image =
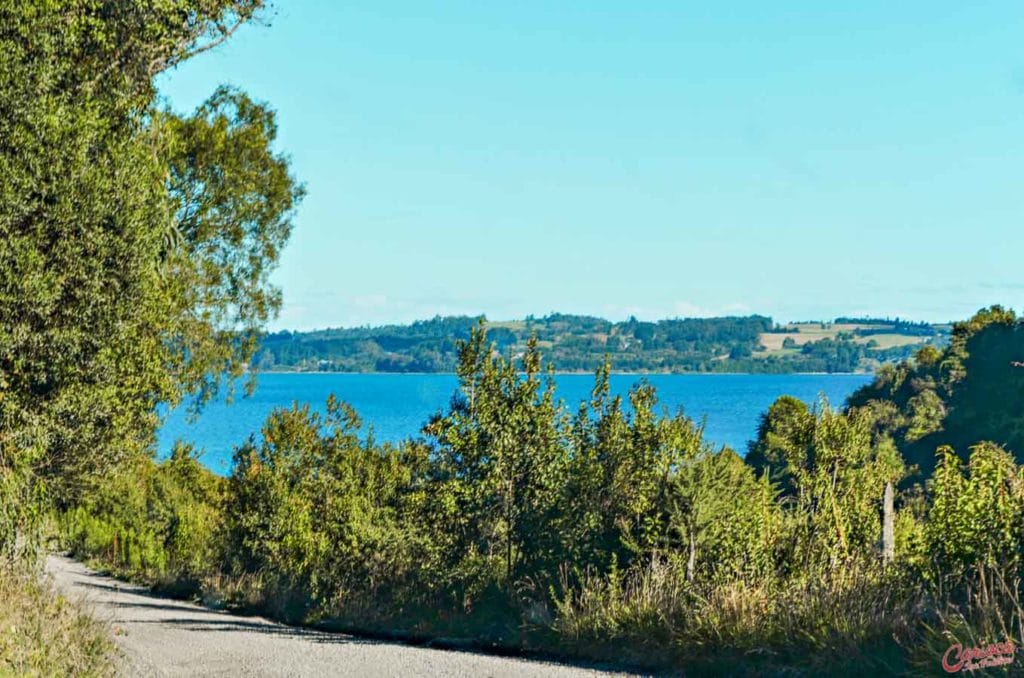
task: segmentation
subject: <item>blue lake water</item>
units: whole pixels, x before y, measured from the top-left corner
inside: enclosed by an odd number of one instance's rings
[[[372,426],[376,440],[396,442],[417,435],[431,415],[446,407],[458,385],[455,375],[346,374],[332,373],[269,373],[259,375],[256,393],[228,404],[222,400],[209,403],[196,420],[189,420],[183,408],[170,413],[158,433],[158,450],[161,456],[168,454],[176,440],[186,440],[204,450],[202,461],[216,473],[229,473],[233,448],[258,432],[267,415],[275,408],[290,406],[293,402],[306,403],[322,411],[331,392],[354,407],[367,427]],[[660,403],[672,411],[682,408],[688,416],[698,420],[706,416],[706,437],[715,443],[727,445],[743,453],[756,431],[760,414],[778,397],[787,393],[812,404],[823,394],[833,405],[840,406],[855,389],[871,380],[871,375],[788,375],[696,374],[688,375],[652,375],[645,378],[656,387]],[[589,398],[594,379],[591,375],[557,375],[558,395],[574,412],[580,401]],[[623,395],[642,378],[635,375],[612,375],[611,390]]]

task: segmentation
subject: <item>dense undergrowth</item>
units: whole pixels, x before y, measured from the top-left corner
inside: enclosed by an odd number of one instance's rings
[[[824,403],[815,411],[767,414],[757,445],[768,466],[761,476],[731,450],[713,451],[693,420],[658,409],[654,390],[642,383],[630,393],[630,408],[608,394],[607,370],[598,374],[592,399],[572,415],[556,401],[535,348],[523,356],[523,370],[491,354],[481,331],[462,350],[460,395],[425,427],[426,439],[390,447],[363,438],[354,411],[332,398],[323,415],[301,406],[272,413],[259,438],[237,448],[232,476],[222,479],[203,468],[193,450],[182,445],[163,463],[144,458],[59,517],[65,546],[119,574],[216,605],[267,613],[285,621],[412,637],[459,637],[481,646],[551,653],[648,667],[734,675],[846,673],[925,674],[939,672],[941,657],[955,641],[968,648],[1008,640],[1023,644],[1019,573],[1024,534],[1024,471],[1007,452],[989,442],[972,447],[967,465],[949,448],[940,449],[934,475],[901,491],[894,509],[894,556],[881,557],[884,488],[908,473],[870,407],[839,413]]]

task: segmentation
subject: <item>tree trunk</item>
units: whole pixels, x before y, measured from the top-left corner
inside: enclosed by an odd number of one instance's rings
[[[889,565],[894,561],[895,547],[894,524],[894,488],[892,482],[887,482],[885,486],[883,501],[883,514],[882,557],[883,565]]]

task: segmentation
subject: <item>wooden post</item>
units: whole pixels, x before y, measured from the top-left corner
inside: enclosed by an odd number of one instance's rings
[[[886,483],[884,492],[883,503],[883,514],[882,557],[883,565],[888,566],[893,562],[895,551],[894,518],[894,491],[893,484],[891,481]]]
[[[696,542],[693,530],[691,528],[689,535],[689,550],[686,568],[686,578],[687,582],[692,583],[695,577],[696,551]]]

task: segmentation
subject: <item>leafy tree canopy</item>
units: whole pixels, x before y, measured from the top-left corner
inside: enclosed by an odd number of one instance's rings
[[[56,480],[59,491],[71,490],[148,444],[155,424],[155,406],[193,392],[207,396],[217,384],[217,373],[241,374],[252,354],[255,330],[278,310],[279,297],[266,278],[289,234],[292,211],[303,193],[289,173],[287,160],[272,150],[276,129],[272,110],[237,91],[221,88],[191,116],[180,116],[159,106],[152,80],[158,73],[220,43],[262,8],[258,0],[195,0],[164,2],[78,0],[69,2],[0,2],[0,298],[0,469],[27,468]]]
[[[937,449],[945,444],[963,453],[980,441],[989,441],[1003,446],[1020,460],[1024,457],[1024,370],[1019,366],[1024,357],[1024,325],[1011,310],[993,306],[980,311],[968,320],[954,324],[949,346],[942,350],[928,346],[919,351],[914,360],[880,369],[874,381],[853,394],[847,404],[852,408],[867,408],[888,414],[876,420],[879,431],[892,437],[908,462],[927,473],[934,467]]]

